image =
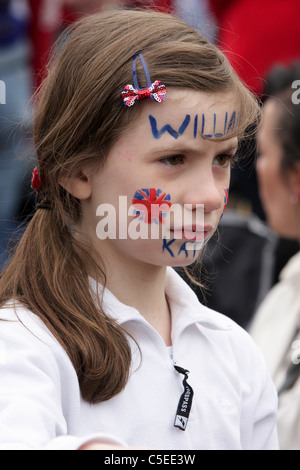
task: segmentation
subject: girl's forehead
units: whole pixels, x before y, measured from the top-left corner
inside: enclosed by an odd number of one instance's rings
[[[149,114],[153,116],[157,119],[164,121],[173,121],[180,120],[188,114],[191,118],[197,116],[201,118],[213,118],[219,116],[232,115],[233,111],[238,112],[236,101],[233,94],[209,93],[187,89],[174,88],[168,87],[165,101],[161,103],[157,103],[149,100],[143,103],[143,108],[138,121],[147,122]]]
[[[217,93],[200,91],[192,89],[187,88],[183,88],[167,87],[167,98],[164,103],[172,103],[176,105],[184,106],[192,108],[195,107],[204,106],[208,108],[212,106],[227,104],[234,102],[234,93],[230,92],[225,93]]]
[[[236,130],[238,123],[238,112],[232,95],[227,94],[207,93],[193,90],[176,88],[168,88],[166,100],[161,103],[152,102],[149,98],[148,102],[144,102],[142,110],[134,124],[135,131],[161,141],[167,136],[172,140],[181,138],[183,135],[193,138],[197,138],[201,135],[214,138],[220,138],[228,136]]]

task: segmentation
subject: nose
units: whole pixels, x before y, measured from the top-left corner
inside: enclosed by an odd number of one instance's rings
[[[197,173],[193,174],[186,187],[186,191],[184,197],[184,204],[190,204],[192,209],[196,209],[196,205],[202,204],[204,207],[204,213],[210,213],[219,210],[223,208],[224,202],[224,188],[220,188],[215,179],[212,171],[202,173]]]

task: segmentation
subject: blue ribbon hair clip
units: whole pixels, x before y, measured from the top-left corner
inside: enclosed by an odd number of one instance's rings
[[[151,98],[152,100],[160,103],[165,100],[166,94],[166,87],[159,81],[151,82],[150,76],[148,70],[146,63],[141,53],[139,51],[133,58],[133,85],[127,85],[123,88],[122,93],[122,98],[124,105],[129,107],[133,106],[136,102],[147,98]],[[140,58],[144,71],[146,79],[147,84],[147,88],[140,88],[138,81],[137,74],[136,63],[137,65],[137,58]]]

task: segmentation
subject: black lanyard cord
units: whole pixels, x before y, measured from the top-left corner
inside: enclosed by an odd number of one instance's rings
[[[180,398],[178,405],[175,419],[174,426],[184,431],[186,429],[191,409],[193,397],[194,393],[192,388],[187,382],[189,371],[176,365],[174,365],[175,370],[179,373],[184,375],[183,383],[184,391]]]

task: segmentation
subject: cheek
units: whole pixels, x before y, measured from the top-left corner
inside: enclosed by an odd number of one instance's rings
[[[152,188],[145,188],[143,189],[138,189],[135,193],[132,200],[132,205],[134,209],[134,214],[139,220],[149,224],[155,223],[156,224],[164,224],[165,218],[168,212],[171,207],[171,198],[170,194],[160,189]]]
[[[290,194],[289,187],[283,182],[278,165],[272,164],[260,164],[258,167],[258,171],[260,194],[263,205],[269,226],[276,231],[283,234],[286,228],[291,225],[289,210],[290,204]]]
[[[229,188],[225,188],[220,196],[224,198],[223,201],[223,209],[220,218],[219,222],[220,222],[226,210],[229,198]]]
[[[258,162],[257,166],[257,170],[259,185],[260,193],[264,204],[268,204],[273,201],[276,200],[279,193],[278,190],[278,184],[279,180],[278,169],[277,165],[274,164],[274,162],[270,162],[270,159],[265,158],[261,158]]]
[[[225,211],[228,203],[229,197],[229,186],[228,188],[224,189],[224,201],[223,214]]]

